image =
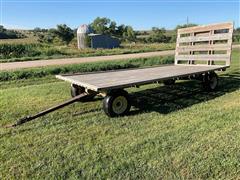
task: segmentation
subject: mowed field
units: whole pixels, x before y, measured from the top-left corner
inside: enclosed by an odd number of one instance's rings
[[[107,118],[102,109],[102,99],[97,98],[90,102],[74,104],[19,127],[12,129],[0,128],[0,179],[23,179],[27,178],[42,179],[64,179],[68,178],[111,179],[202,179],[210,178],[219,179],[240,179],[240,173],[240,91],[240,66],[239,62],[240,54],[239,50],[233,51],[231,68],[219,73],[219,89],[214,92],[205,92],[199,82],[191,81],[179,81],[174,86],[150,85],[127,89],[136,100],[129,116],[114,118]],[[52,77],[46,77],[17,81],[1,82],[0,99],[0,126],[14,122],[19,118],[42,110],[70,98],[70,84],[56,80]]]

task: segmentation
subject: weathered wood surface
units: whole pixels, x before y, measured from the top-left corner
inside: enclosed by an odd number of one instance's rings
[[[207,31],[221,29],[229,29],[233,27],[233,23],[231,22],[225,22],[227,23],[222,23],[207,25],[198,26],[186,28],[182,28],[178,30],[178,33],[182,34],[187,33],[191,33],[196,32],[194,33],[198,32]]]
[[[227,40],[232,38],[232,35],[228,33],[224,34],[218,34],[214,35],[200,36],[194,36],[184,37],[180,37],[177,39],[178,43],[182,43],[197,42],[206,41],[221,40]]]
[[[178,51],[179,53],[183,52],[196,51],[204,51],[213,50],[211,51],[216,50],[214,51],[219,50],[231,50],[231,47],[229,45],[221,44],[203,44],[205,45],[201,45],[187,46],[180,46],[178,47]]]
[[[82,74],[76,75],[62,75],[56,76],[57,78],[71,82],[71,83],[86,87],[95,91],[114,88],[121,88],[130,87],[135,85],[151,83],[157,81],[168,79],[175,78],[183,76],[195,74],[202,73],[219,69],[223,69],[227,67],[221,66],[201,66],[191,65],[187,66],[175,65],[171,65],[169,66],[165,66],[146,68],[135,69],[129,70],[113,71],[97,73]]]
[[[198,64],[203,61],[205,61],[206,65],[210,65],[215,66],[215,62],[224,61],[226,66],[230,65],[231,56],[232,42],[233,27],[233,23],[222,23],[220,24],[215,24],[203,26],[199,26],[179,29],[178,31],[176,47],[175,56],[175,65],[180,64],[185,61],[184,65],[193,64]]]
[[[198,55],[178,55],[174,57],[178,60],[196,60],[207,61],[211,59],[211,60],[218,61],[225,61],[229,59],[230,57],[230,55],[222,54],[217,54],[209,55],[202,54]]]

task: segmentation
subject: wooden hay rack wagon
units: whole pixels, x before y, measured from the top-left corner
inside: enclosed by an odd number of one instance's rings
[[[163,82],[166,85],[174,84],[176,80],[185,79],[202,80],[203,86],[206,90],[215,90],[218,84],[218,77],[215,71],[223,71],[230,67],[233,29],[233,23],[222,23],[211,25],[190,27],[181,29],[178,29],[175,56],[175,63],[171,65],[143,68],[132,69],[112,71],[85,73],[83,74],[57,75],[56,78],[67,81],[71,83],[71,91],[72,99],[41,112],[33,116],[28,116],[19,120],[14,124],[9,127],[13,127],[27,122],[75,102],[83,101],[87,101],[97,95],[104,96],[103,105],[104,112],[111,117],[126,115],[130,111],[131,103],[128,92],[123,89],[130,87],[137,87],[146,84]]]

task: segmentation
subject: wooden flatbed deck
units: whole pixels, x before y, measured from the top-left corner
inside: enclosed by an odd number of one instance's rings
[[[166,66],[162,66],[145,68],[125,70],[111,71],[91,73],[84,74],[62,75],[55,76],[58,78],[89,89],[96,91],[106,90],[118,88],[124,88],[133,86],[138,85],[152,83],[158,81],[175,78],[183,77],[191,75],[204,73],[217,70],[226,69],[228,66],[210,66],[182,65],[170,65]]]

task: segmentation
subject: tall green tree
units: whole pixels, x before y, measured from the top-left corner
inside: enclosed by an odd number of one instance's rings
[[[117,25],[115,21],[111,21],[109,27],[109,33],[112,35],[116,35],[117,27]]]
[[[57,25],[57,28],[50,31],[52,32],[49,33],[53,33],[57,37],[63,41],[64,43],[69,44],[72,39],[74,38],[74,34],[72,29],[65,24],[59,24],[61,25]]]
[[[100,34],[108,34],[109,32],[109,28],[111,21],[110,19],[103,17],[104,18],[98,17],[91,23],[91,26],[94,32]]]
[[[126,28],[124,24],[122,24],[118,26],[116,31],[116,35],[120,37],[122,37],[124,32]]]
[[[136,36],[134,31],[132,27],[130,26],[126,26],[125,31],[123,34],[123,36],[124,40],[129,41],[133,41],[131,42],[136,41]]]
[[[122,24],[118,26],[116,22],[111,20],[110,19],[105,17],[101,18],[102,17],[97,17],[90,25],[94,32],[100,34],[105,34],[112,35],[119,38],[119,39],[127,41],[134,41],[136,40],[136,36],[135,32],[131,26],[126,26],[123,24]]]
[[[149,37],[148,37],[147,41],[153,43],[157,42],[158,43],[165,43],[169,41],[170,40],[169,37],[168,37],[165,35],[166,31],[164,28],[160,28],[154,27],[153,26],[152,31]]]

